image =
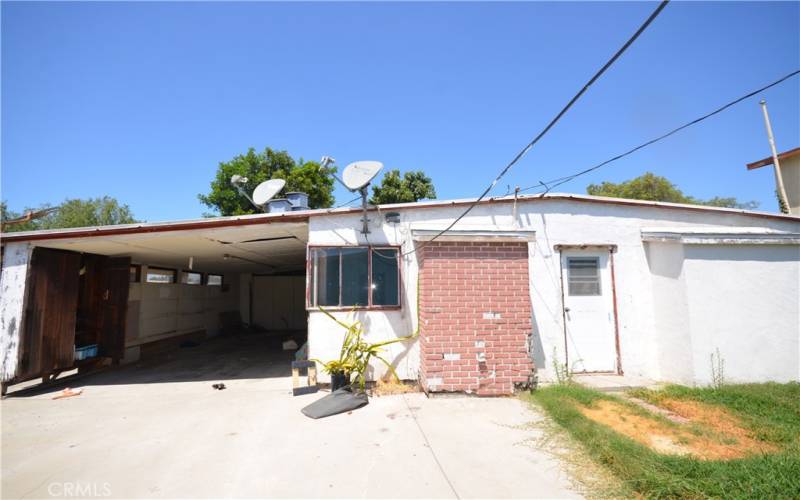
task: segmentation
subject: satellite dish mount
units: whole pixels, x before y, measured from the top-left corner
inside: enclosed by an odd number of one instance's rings
[[[230,181],[232,186],[255,207],[263,212],[267,212],[267,203],[285,187],[285,180],[281,179],[273,179],[260,183],[253,192],[253,197],[249,196],[244,189],[244,185],[248,182],[248,178],[241,176],[237,174],[232,176]]]
[[[363,214],[362,223],[362,234],[369,234],[367,211],[368,205],[367,201],[368,189],[370,183],[381,170],[383,167],[383,163],[376,161],[358,161],[350,164],[344,169],[342,179],[335,178],[352,192],[357,192],[361,193]]]

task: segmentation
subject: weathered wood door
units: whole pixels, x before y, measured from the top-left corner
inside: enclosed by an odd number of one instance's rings
[[[37,247],[32,252],[25,313],[25,323],[20,344],[19,363],[16,378],[22,380],[48,374],[54,371],[71,367],[74,360],[74,348],[76,317],[79,287],[80,253]]]
[[[105,284],[103,298],[102,320],[99,346],[101,355],[118,360],[122,359],[124,352],[125,335],[127,323],[127,311],[129,290],[131,258],[127,257],[107,258],[104,275]]]

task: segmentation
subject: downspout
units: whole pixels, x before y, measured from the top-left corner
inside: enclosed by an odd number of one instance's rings
[[[624,372],[622,368],[619,329],[616,286],[615,269],[614,257],[615,249],[611,248],[609,251],[610,267],[611,275],[612,295],[614,320],[615,342],[616,351],[617,371],[617,375],[624,375]]]

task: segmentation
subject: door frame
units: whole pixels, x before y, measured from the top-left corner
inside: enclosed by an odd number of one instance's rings
[[[625,375],[622,367],[619,328],[619,321],[616,288],[615,265],[614,257],[617,251],[617,244],[558,244],[553,246],[559,255],[559,270],[561,293],[562,325],[562,331],[564,339],[565,363],[566,370],[569,370],[569,354],[566,315],[565,298],[563,254],[562,250],[595,250],[599,251],[606,250],[609,254],[609,259],[612,307],[614,323],[614,340],[616,359],[616,371],[586,372],[584,373],[615,373],[619,375]]]

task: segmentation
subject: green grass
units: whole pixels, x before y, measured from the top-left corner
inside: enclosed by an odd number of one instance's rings
[[[661,391],[635,391],[636,396],[656,403],[663,397],[693,400],[720,406],[741,419],[743,425],[752,430],[759,439],[779,445],[781,452],[725,461],[706,461],[684,456],[662,455],[584,416],[578,409],[578,405],[590,405],[600,399],[616,399],[611,396],[575,385],[557,385],[537,390],[529,398],[540,406],[583,447],[591,457],[609,469],[631,492],[655,498],[800,498],[800,384],[770,384],[728,385],[720,389],[694,388],[670,386]]]

